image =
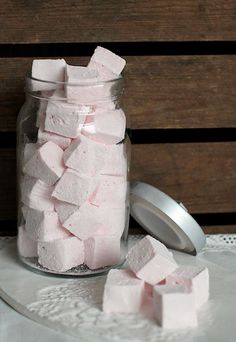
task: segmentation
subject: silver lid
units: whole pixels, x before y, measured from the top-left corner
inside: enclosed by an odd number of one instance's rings
[[[199,225],[187,211],[183,204],[177,202],[163,192],[148,184],[140,182],[135,182],[131,184],[130,197],[131,215],[146,231],[171,248],[195,255],[205,246],[206,239],[204,233]]]

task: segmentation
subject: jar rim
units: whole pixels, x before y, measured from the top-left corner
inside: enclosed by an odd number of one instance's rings
[[[42,79],[37,78],[33,77],[32,76],[30,71],[29,70],[26,74],[26,82],[29,81],[34,81],[42,83],[42,84],[55,85],[58,87],[61,87],[66,85],[73,86],[80,86],[84,87],[89,86],[96,86],[114,83],[118,81],[123,80],[123,76],[121,75],[119,75],[115,78],[102,81],[92,82],[73,82],[57,81],[53,81]]]

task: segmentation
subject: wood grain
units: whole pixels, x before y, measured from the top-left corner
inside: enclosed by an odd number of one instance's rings
[[[131,179],[150,183],[157,187],[171,196],[175,199],[182,201],[191,213],[203,213],[232,212],[236,211],[236,142],[232,143],[216,143],[168,144],[133,145],[132,150],[132,160]],[[0,149],[0,220],[13,220],[15,216],[15,153],[14,149]]]
[[[236,142],[230,143],[205,143],[171,144],[135,145],[133,147],[132,169],[131,176],[132,180],[141,180],[144,182],[150,183],[168,194],[175,199],[183,202],[190,212],[195,213],[236,212]]]
[[[0,19],[1,24],[0,37],[0,43],[12,43],[73,42],[104,42],[143,41],[183,41],[206,40],[236,40],[236,4],[234,0],[220,0],[204,1],[184,0],[177,2],[173,0],[151,0],[147,2],[140,0],[110,0],[96,1],[52,0],[44,1],[36,0],[32,1],[26,0],[1,0]]]
[[[236,103],[236,56],[179,56],[163,57],[157,56],[127,57],[127,68],[125,72],[126,92],[123,101],[124,109],[130,117],[131,127],[135,129],[148,128],[204,128],[227,127],[236,127],[236,117],[235,113]],[[32,58],[1,58],[0,65],[0,132],[15,130],[16,116],[24,100],[24,77],[32,62]],[[88,57],[65,58],[70,63],[86,65]]]

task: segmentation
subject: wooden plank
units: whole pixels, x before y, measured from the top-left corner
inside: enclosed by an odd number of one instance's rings
[[[123,101],[124,107],[131,120],[131,127],[135,129],[146,128],[204,128],[227,127],[236,127],[236,117],[235,113],[236,103],[236,96],[234,84],[236,84],[236,56],[174,56],[168,57],[148,56],[136,57],[127,57],[127,68],[125,73],[126,91]],[[15,130],[16,117],[24,98],[23,90],[26,71],[30,69],[32,58],[1,58],[0,63],[0,132]],[[86,65],[89,57],[66,58],[69,63]]]
[[[206,234],[232,234],[236,233],[236,225],[220,225],[218,226],[203,226],[203,229]]]
[[[152,184],[168,194],[175,199],[183,202],[189,211],[193,213],[236,212],[236,142],[228,143],[204,143],[172,144],[134,145],[132,149],[133,153],[131,178]]]
[[[1,24],[0,37],[0,43],[24,43],[73,42],[99,42],[148,41],[183,41],[206,40],[236,40],[236,4],[234,0],[203,1],[185,0],[178,2],[171,0],[150,0],[147,5],[141,0],[120,0],[88,1],[60,0],[36,1],[2,0],[1,5],[0,20]]]
[[[221,143],[162,144],[157,145],[153,144],[147,145],[133,145],[132,150],[132,162],[131,179],[151,183],[177,200],[182,201],[191,213],[199,213],[236,212],[236,142],[230,143],[223,142]],[[0,149],[0,220],[11,220],[15,218],[15,153],[14,149]]]

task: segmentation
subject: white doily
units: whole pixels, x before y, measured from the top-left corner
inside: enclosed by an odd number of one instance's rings
[[[63,284],[45,288],[38,292],[38,301],[27,306],[31,312],[36,313],[42,317],[47,318],[54,322],[58,322],[65,327],[69,331],[84,330],[87,336],[91,341],[99,336],[104,341],[128,341],[132,342],[143,341],[156,342],[157,340],[161,342],[180,340],[187,337],[189,333],[188,330],[170,333],[160,328],[152,318],[150,312],[139,314],[115,314],[109,315],[102,312],[102,298],[105,279],[106,278],[102,277],[97,279],[82,280],[72,281],[68,284]]]
[[[206,247],[208,248],[213,247],[217,248],[224,247],[230,247],[236,246],[236,234],[219,234],[215,235],[208,235],[206,236],[207,240]]]
[[[50,327],[73,336],[77,336],[79,341],[110,341],[119,342],[123,341],[136,342],[146,341],[151,342],[201,341],[201,337],[208,336],[206,330],[211,328],[214,329],[214,321],[212,311],[207,308],[198,316],[200,329],[192,329],[169,331],[160,328],[152,318],[151,305],[147,305],[140,314],[106,314],[102,312],[102,299],[105,276],[71,279],[58,279],[54,277],[41,277],[42,281],[42,286],[37,288],[34,292],[34,299],[24,306],[28,312],[24,312],[26,315]],[[221,251],[228,253],[235,253],[236,239],[236,235],[232,234],[226,235],[213,235],[207,236],[207,244],[204,250],[200,254],[200,260],[206,260],[211,263],[209,256],[220,255],[216,253],[221,247]],[[0,238],[0,248],[7,245],[12,239]],[[131,236],[129,240],[129,245],[132,245],[143,236]],[[219,318],[221,314],[216,305],[216,311]],[[221,273],[216,274],[216,279],[221,279]],[[31,278],[35,277],[34,273],[30,272]],[[224,302],[228,300],[230,304],[229,298],[225,298]],[[54,285],[44,286],[50,283]],[[233,286],[229,284],[229,290]],[[33,288],[27,290],[32,292]]]

